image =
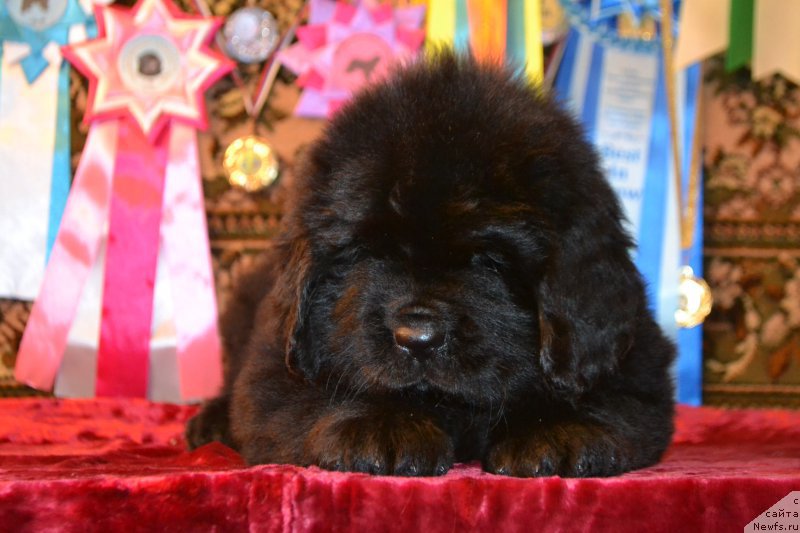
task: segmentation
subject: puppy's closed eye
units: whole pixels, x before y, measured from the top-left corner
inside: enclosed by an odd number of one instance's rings
[[[494,272],[499,273],[503,272],[510,266],[506,259],[500,252],[487,250],[482,250],[472,254],[471,263],[473,266],[485,268]]]

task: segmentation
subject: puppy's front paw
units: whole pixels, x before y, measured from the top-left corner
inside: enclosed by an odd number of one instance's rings
[[[185,433],[188,446],[193,449],[214,441],[218,441],[229,446],[233,446],[229,428],[230,424],[228,412],[229,406],[229,400],[227,396],[222,396],[208,401],[196,415],[188,421]]]
[[[443,475],[452,466],[454,458],[453,444],[449,436],[436,425],[433,420],[421,413],[383,411],[377,409],[373,411],[343,414],[338,412],[318,420],[305,442],[306,463],[316,465],[331,470],[363,472],[386,475],[420,476]]]
[[[503,437],[491,447],[483,462],[484,469],[493,473],[521,477],[534,477],[558,475],[564,477],[588,477],[617,475],[631,469],[630,459],[632,451],[629,444],[619,437],[600,426],[580,423],[564,423],[542,426],[531,430],[526,434]]]

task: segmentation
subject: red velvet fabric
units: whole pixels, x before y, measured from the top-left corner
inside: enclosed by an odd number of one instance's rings
[[[321,531],[351,529],[362,531],[534,531],[737,531],[792,490],[800,490],[800,412],[679,408],[676,437],[662,462],[653,467],[610,479],[516,479],[482,473],[478,465],[458,465],[442,478],[395,478],[325,472],[318,469],[278,465],[245,468],[238,454],[216,443],[192,452],[185,451],[181,430],[194,408],[127,400],[98,400],[0,399],[0,531],[245,531]]]

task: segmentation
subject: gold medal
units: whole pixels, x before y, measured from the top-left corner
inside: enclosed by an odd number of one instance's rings
[[[279,163],[274,151],[266,142],[255,136],[245,136],[236,139],[229,145],[224,154],[223,166],[228,176],[228,180],[232,185],[241,187],[250,192],[261,190],[273,184],[279,175]]]
[[[684,266],[681,270],[679,289],[679,306],[675,314],[676,321],[681,328],[691,328],[702,323],[711,311],[713,300],[712,292],[706,281],[701,278],[695,276],[692,268],[688,266]]]

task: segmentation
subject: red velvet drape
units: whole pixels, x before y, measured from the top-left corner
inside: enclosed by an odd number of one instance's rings
[[[675,439],[662,462],[653,467],[610,479],[516,479],[482,473],[477,465],[458,465],[443,478],[395,478],[336,473],[279,465],[245,468],[237,454],[220,445],[210,445],[191,453],[184,450],[182,426],[194,408],[127,400],[94,400],[0,399],[0,530],[5,531],[270,531],[322,531],[351,529],[361,531],[737,531],[792,490],[800,490],[800,412],[680,408]]]

